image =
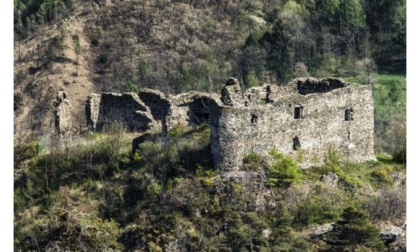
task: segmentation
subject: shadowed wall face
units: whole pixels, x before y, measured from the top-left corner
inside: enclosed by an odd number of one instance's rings
[[[103,93],[101,94],[92,94],[88,99],[86,111],[88,127],[94,130],[101,130],[104,126],[113,122],[123,122],[130,131],[144,131],[153,127],[153,123],[154,121],[149,109],[139,98],[136,93]]]

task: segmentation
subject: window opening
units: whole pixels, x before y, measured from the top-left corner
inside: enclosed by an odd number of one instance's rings
[[[295,106],[294,113],[294,119],[302,119],[302,107],[298,106],[296,108]]]
[[[345,121],[353,121],[353,110],[351,107],[350,109],[346,109],[345,112]]]
[[[297,136],[293,138],[293,150],[299,150],[301,146],[300,143],[299,139]]]
[[[258,121],[258,116],[257,116],[254,114],[252,114],[251,117],[251,122],[252,124],[256,124]]]

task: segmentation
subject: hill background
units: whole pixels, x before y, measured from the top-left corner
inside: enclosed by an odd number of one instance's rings
[[[310,250],[340,248],[384,251],[375,234],[385,226],[405,227],[405,161],[397,158],[405,149],[405,1],[107,1],[49,1],[15,1],[15,110],[15,138],[25,138],[19,149],[23,154],[15,163],[15,189],[14,208],[15,246],[24,250],[35,249],[101,250],[105,248],[158,251],[163,250],[186,250],[265,251],[269,248]],[[57,90],[65,90],[74,104],[74,117],[83,129],[83,106],[87,95],[94,91],[126,91],[149,86],[172,94],[190,90],[217,91],[228,76],[236,76],[247,87],[265,82],[284,83],[293,77],[309,75],[321,77],[333,75],[364,84],[373,85],[375,100],[375,124],[378,162],[354,165],[348,163],[332,152],[325,166],[301,172],[295,169],[297,164],[285,158],[270,162],[251,155],[244,162],[243,171],[247,173],[259,172],[271,180],[260,181],[265,191],[273,194],[265,209],[255,208],[254,202],[263,198],[249,185],[226,181],[201,154],[208,143],[208,128],[179,128],[171,133],[170,143],[164,146],[158,136],[150,137],[133,156],[130,152],[132,135],[125,133],[121,125],[114,125],[104,132],[88,136],[67,149],[53,149],[50,153],[38,154],[36,148],[39,139],[52,131],[52,103]],[[336,222],[339,228],[325,237],[309,238],[319,226]],[[348,232],[365,232],[369,240],[348,240]],[[284,167],[289,173],[285,179],[280,173]],[[404,246],[404,242],[390,245],[395,247]],[[382,155],[383,150],[395,156]]]
[[[404,130],[396,122],[405,121],[406,0],[392,1],[327,0],[273,1],[268,0],[252,1],[182,1],[154,0],[125,1],[29,0],[16,0],[14,4],[15,41],[14,60],[14,83],[15,139],[39,139],[53,131],[52,104],[58,90],[65,90],[73,106],[73,119],[81,130],[85,125],[83,113],[86,99],[91,92],[114,91],[130,91],[145,87],[158,89],[166,93],[178,93],[192,90],[218,92],[226,79],[230,76],[237,77],[246,88],[267,82],[281,84],[295,77],[311,76],[318,77],[344,77],[351,81],[374,85],[378,147],[392,153],[396,148],[382,144],[389,142],[385,135],[393,136],[392,132]],[[389,124],[398,129],[386,133]]]

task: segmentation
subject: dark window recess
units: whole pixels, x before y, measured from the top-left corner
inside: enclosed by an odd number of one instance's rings
[[[256,124],[258,121],[258,116],[257,116],[254,114],[252,114],[251,117],[251,122],[252,124]]]
[[[209,114],[206,110],[205,112],[201,111],[194,111],[194,118],[196,123],[199,124],[206,122],[210,121],[209,120]]]
[[[345,112],[345,121],[353,121],[353,109],[349,108],[351,109],[346,109]]]
[[[351,134],[352,133],[348,132],[348,140],[351,140]]]
[[[293,150],[299,150],[301,146],[300,143],[299,139],[297,136],[293,138]]]
[[[302,107],[295,107],[294,112],[294,119],[302,119]]]
[[[199,98],[195,99],[191,102],[180,106],[187,106],[189,110],[188,114],[189,118],[189,123],[197,125],[199,125],[203,123],[208,123],[209,119],[208,99],[206,98]]]

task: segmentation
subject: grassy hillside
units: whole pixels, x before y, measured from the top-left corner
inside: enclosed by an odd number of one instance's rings
[[[269,162],[254,154],[246,157],[241,171],[237,172],[238,176],[252,176],[252,180],[230,179],[216,171],[210,161],[209,145],[209,129],[205,126],[194,128],[177,127],[171,133],[167,143],[157,135],[148,135],[135,153],[130,153],[132,136],[124,134],[124,128],[115,124],[104,133],[87,136],[63,149],[51,145],[48,151],[38,154],[27,152],[27,156],[17,163],[15,186],[15,248],[23,250],[46,250],[50,249],[91,251],[109,249],[129,251],[267,251],[332,249],[355,248],[382,252],[386,247],[379,238],[379,228],[386,224],[403,225],[405,218],[405,166],[395,163],[383,156],[379,161],[356,165],[347,163],[332,148],[324,166],[303,170],[297,169],[297,163],[273,151],[273,160]],[[313,228],[319,225],[345,219],[346,210],[356,215],[360,212],[361,221],[353,232],[369,231],[369,239],[337,242],[346,237],[344,233],[329,232],[320,240],[311,236]]]

